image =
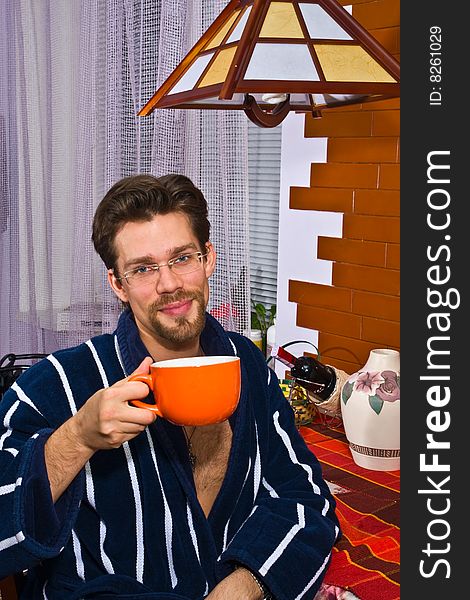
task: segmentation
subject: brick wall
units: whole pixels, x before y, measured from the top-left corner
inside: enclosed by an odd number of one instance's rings
[[[292,187],[290,191],[290,207],[295,209],[337,211],[343,213],[343,238],[319,237],[317,252],[318,258],[333,261],[332,286],[290,280],[289,285],[289,300],[297,303],[297,325],[319,331],[318,346],[322,361],[352,373],[365,363],[371,349],[385,347],[400,350],[400,267],[399,142],[400,122],[399,99],[384,101],[325,111],[319,120],[306,116],[305,137],[327,137],[327,164],[312,164],[310,188]],[[343,0],[342,5],[353,5],[353,16],[392,54],[399,60],[399,0]]]

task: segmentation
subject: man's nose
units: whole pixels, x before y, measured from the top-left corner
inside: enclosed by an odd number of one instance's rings
[[[156,285],[156,290],[158,294],[171,293],[182,287],[182,278],[177,274],[167,265],[163,265],[159,270],[158,274],[159,276]]]

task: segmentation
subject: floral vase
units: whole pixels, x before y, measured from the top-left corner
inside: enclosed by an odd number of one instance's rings
[[[368,360],[362,369],[350,376],[343,386],[341,392],[341,410],[344,428],[353,459],[359,466],[373,470],[386,471],[400,469],[400,352],[389,349],[375,349],[370,352]]]

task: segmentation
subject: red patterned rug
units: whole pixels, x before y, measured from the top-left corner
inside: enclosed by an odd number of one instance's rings
[[[325,584],[350,591],[362,600],[400,600],[399,578],[400,558],[400,471],[373,471],[357,466],[353,461],[342,427],[332,428],[316,423],[307,427],[302,425],[299,430],[306,442],[322,464],[324,478],[330,484],[337,502],[337,513],[341,524],[343,535],[335,546],[330,566],[324,580]]]

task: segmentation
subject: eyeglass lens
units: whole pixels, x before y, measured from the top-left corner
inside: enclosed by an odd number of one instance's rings
[[[125,275],[129,285],[133,285],[153,282],[157,280],[159,276],[159,272],[162,267],[167,267],[176,273],[181,275],[188,274],[198,269],[202,263],[202,258],[207,255],[200,252],[192,253],[191,254],[183,255],[171,260],[167,263],[159,265],[150,265],[139,268]]]

